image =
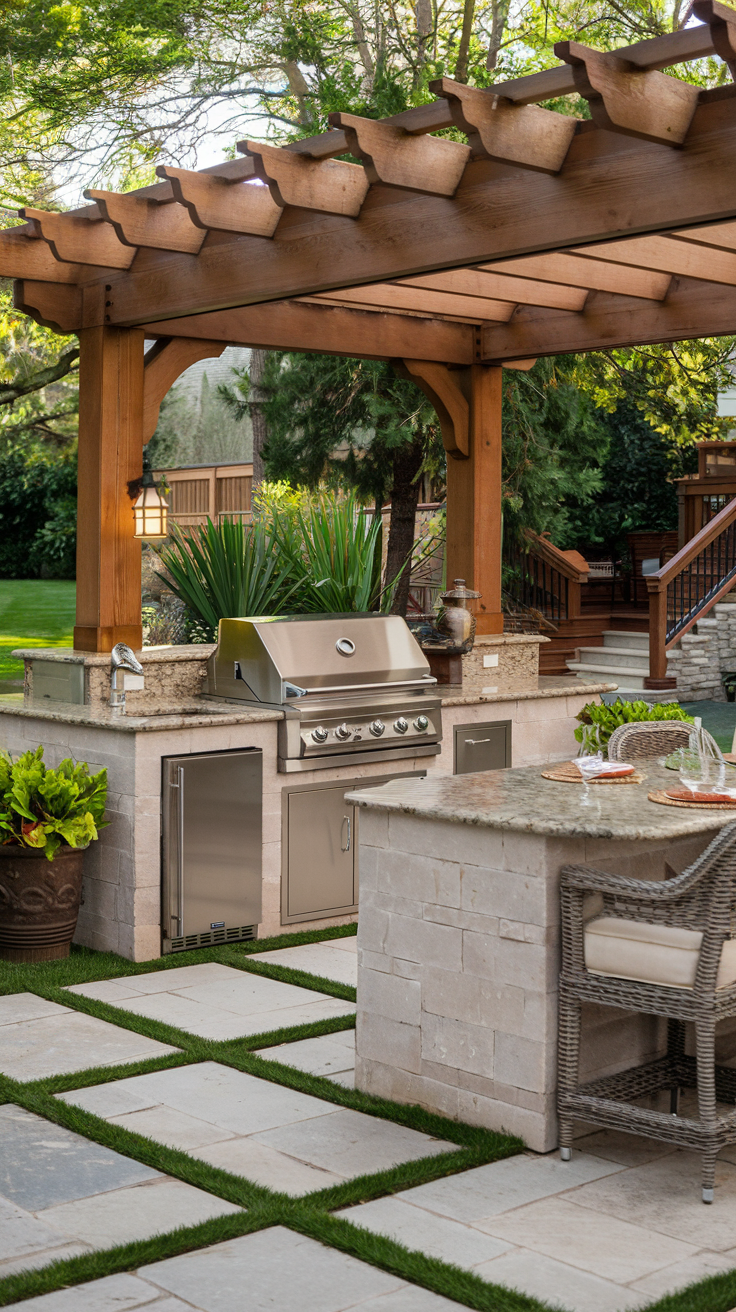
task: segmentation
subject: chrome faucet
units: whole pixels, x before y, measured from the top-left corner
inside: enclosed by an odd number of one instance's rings
[[[126,695],[124,687],[120,687],[119,674],[120,670],[128,670],[137,674],[143,675],[144,671],[142,666],[129,646],[123,643],[118,643],[113,648],[111,654],[111,665],[112,671],[110,705],[113,715],[120,716],[125,715],[125,707]]]

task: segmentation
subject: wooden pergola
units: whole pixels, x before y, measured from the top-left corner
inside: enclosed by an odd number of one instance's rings
[[[448,455],[447,544],[449,577],[460,575],[483,594],[479,632],[502,632],[500,577],[502,366],[524,368],[540,355],[734,333],[736,324],[736,10],[712,0],[696,0],[697,25],[607,54],[572,42],[556,46],[559,67],[480,90],[442,78],[431,86],[438,99],[379,122],[339,112],[330,116],[332,131],[279,148],[251,141],[239,143],[241,157],[200,171],[158,166],[159,183],[126,194],[89,189],[87,207],[62,213],[25,208],[22,225],[0,232],[0,275],[15,279],[15,304],[38,322],[78,336],[81,344],[76,648],[107,652],[117,640],[140,646],[140,545],[134,538],[128,482],[141,476],[143,445],[155,431],[160,401],[184,368],[233,344],[388,359],[415,379],[436,406]],[[726,61],[732,81],[706,91],[663,71],[708,55]],[[589,102],[590,119],[551,111],[539,102],[575,95]],[[433,135],[451,127],[465,142]]]

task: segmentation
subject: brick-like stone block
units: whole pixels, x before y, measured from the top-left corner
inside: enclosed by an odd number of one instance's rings
[[[497,1080],[513,1086],[539,1093],[551,1092],[555,1089],[556,1069],[555,1049],[553,1045],[524,1038],[516,1034],[511,1035],[496,1031],[494,1076]]]
[[[456,1021],[426,1013],[422,1017],[421,1037],[421,1059],[462,1072],[467,1071],[484,1075],[488,1078],[494,1077],[494,1031],[490,1027],[465,1023],[458,1025]]]
[[[364,1011],[359,1008],[356,1019],[356,1050],[362,1058],[375,1061],[418,1074],[421,1069],[421,1032],[419,1027],[396,1021]]]
[[[423,920],[419,921],[401,915],[389,915],[386,939],[386,951],[392,956],[423,964],[440,966],[458,971],[462,969],[463,931]]]
[[[421,1014],[421,986],[419,981],[405,978],[399,975],[370,970],[364,967],[360,971],[359,980],[358,1003],[361,1011],[398,1021],[411,1025],[419,1025]]]

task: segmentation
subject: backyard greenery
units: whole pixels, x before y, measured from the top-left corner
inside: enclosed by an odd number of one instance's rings
[[[0,685],[10,680],[23,682],[23,662],[10,656],[13,649],[28,647],[71,647],[75,613],[75,583],[67,581],[26,580],[0,579]]]
[[[44,748],[40,746],[34,751],[27,751],[14,760],[7,753],[0,751],[0,829],[3,843],[36,849],[51,861],[60,847],[83,848],[98,838],[98,829],[103,826],[107,794],[107,772],[105,768],[92,776],[87,765],[65,758],[56,769],[47,768],[43,761]]]
[[[221,617],[287,614],[359,612],[388,606],[393,589],[380,589],[380,520],[362,515],[354,494],[342,496],[319,491],[312,494],[296,492],[284,483],[262,485],[251,525],[227,520],[184,531],[174,528],[172,544],[163,548],[160,558],[169,586],[185,605],[204,641],[215,637]]]
[[[598,726],[601,748],[605,748],[614,730],[624,723],[660,721],[682,721],[692,723],[694,718],[676,702],[660,703],[651,704],[642,700],[634,701],[625,701],[619,698],[611,705],[587,703],[575,718],[582,723],[575,731],[575,739],[582,743],[586,724]]]

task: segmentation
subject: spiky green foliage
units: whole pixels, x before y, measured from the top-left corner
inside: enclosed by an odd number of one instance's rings
[[[342,498],[319,493],[314,497],[277,513],[273,521],[276,541],[287,570],[300,579],[299,598],[300,609],[306,612],[336,613],[361,612],[373,609],[381,599],[376,592],[375,562],[381,525],[380,521],[361,514],[356,498],[352,494]],[[390,600],[390,587],[382,600]]]
[[[173,526],[172,543],[162,550],[160,558],[168,576],[166,583],[211,632],[216,633],[220,618],[278,614],[285,609],[300,589],[301,581],[282,552],[271,520],[258,520],[249,526],[238,520],[223,520],[216,526],[209,518],[206,525],[186,530]]]

